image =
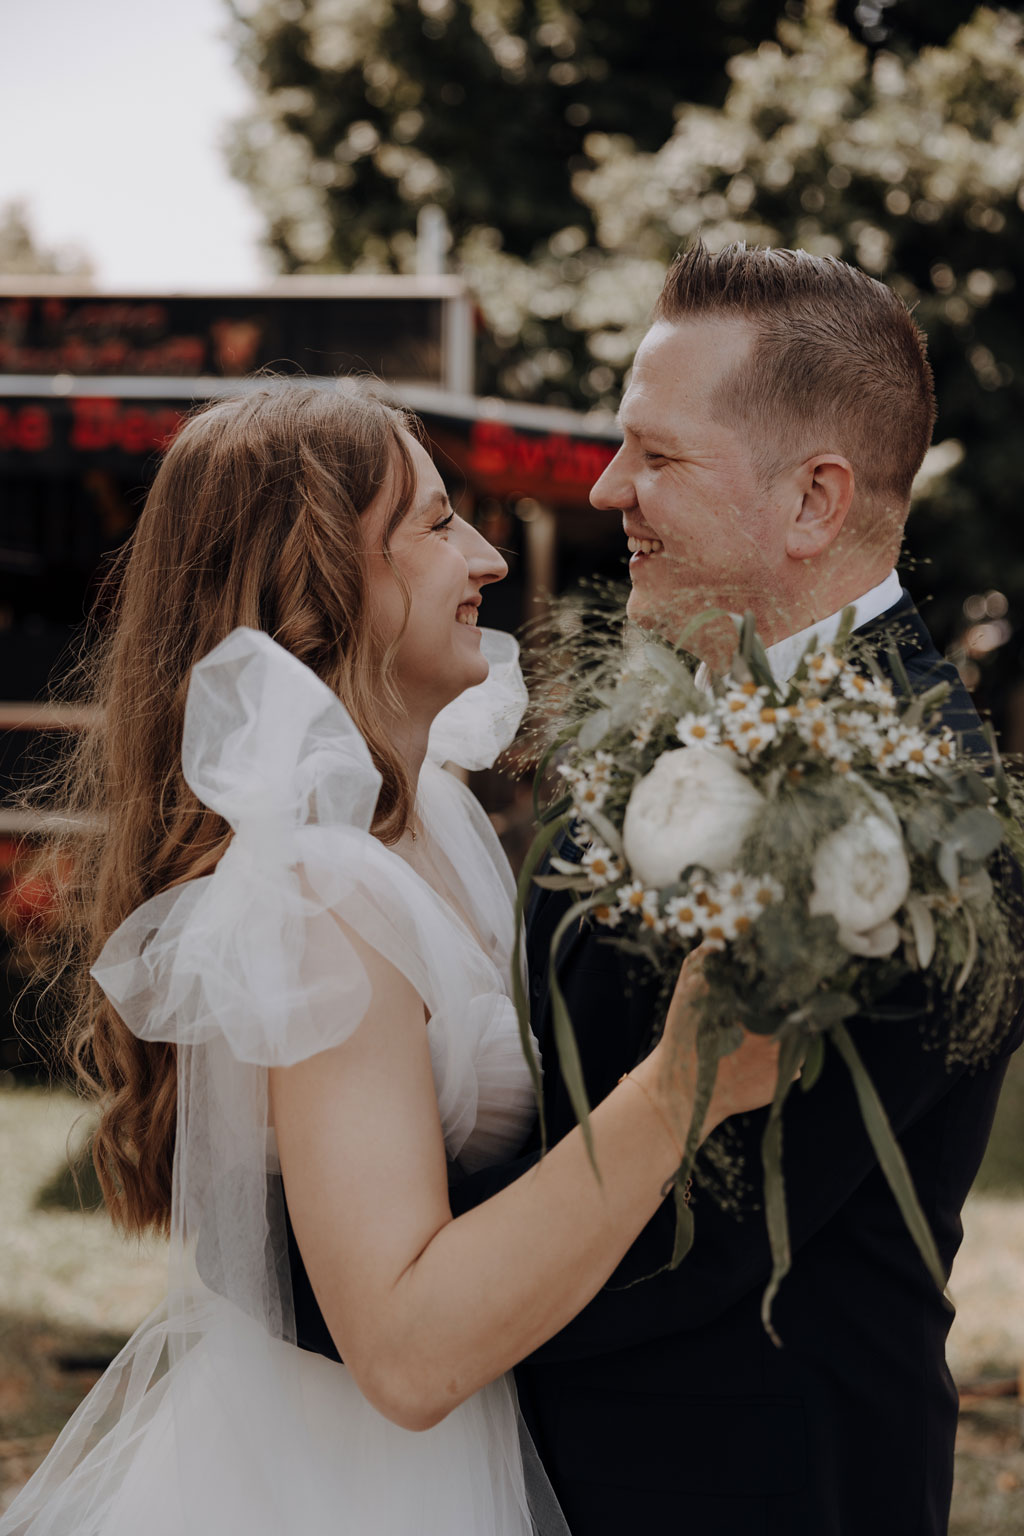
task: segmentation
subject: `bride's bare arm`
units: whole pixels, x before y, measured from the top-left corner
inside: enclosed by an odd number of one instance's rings
[[[427,1428],[556,1333],[596,1294],[661,1203],[663,1186],[678,1165],[678,1143],[665,1120],[670,1114],[684,1131],[692,1063],[686,1058],[696,974],[683,978],[674,1000],[664,1042],[592,1112],[591,1123],[602,1182],[597,1182],[578,1127],[522,1178],[475,1209],[453,1220],[448,1200],[445,1153],[431,1069],[423,1003],[408,981],[374,951],[355,940],[375,989],[370,1015],[348,1041],[291,1068],[271,1070],[272,1107],[291,1218],[314,1291],[335,1343],[366,1397],[386,1416],[409,1429]],[[774,1086],[774,1050],[766,1042],[748,1036],[743,1048],[725,1061],[705,1132],[727,1114],[768,1101]]]

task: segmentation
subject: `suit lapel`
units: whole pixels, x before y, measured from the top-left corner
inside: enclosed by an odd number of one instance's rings
[[[961,750],[975,757],[990,758],[990,749],[981,729],[981,722],[970,696],[953,664],[939,652],[909,593],[903,590],[898,603],[855,633],[856,637],[873,650],[880,668],[899,687],[887,649],[894,646],[915,694],[919,694],[941,682],[948,684],[949,694],[941,708],[943,723],[957,736]]]

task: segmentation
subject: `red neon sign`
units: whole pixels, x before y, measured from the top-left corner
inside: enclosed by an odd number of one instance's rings
[[[475,479],[492,484],[494,489],[507,494],[536,495],[540,500],[555,494],[556,499],[587,493],[614,456],[616,449],[612,444],[555,433],[532,435],[519,431],[501,422],[481,421],[475,423],[471,432],[469,464]]]

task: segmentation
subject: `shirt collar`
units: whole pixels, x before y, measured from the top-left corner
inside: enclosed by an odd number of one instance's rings
[[[900,599],[902,589],[898,573],[894,568],[884,580],[850,604],[794,634],[767,647],[767,655],[773,676],[779,685],[785,685],[794,674],[811,640],[815,639],[818,648],[830,644],[838,633],[843,613],[848,606],[854,606],[853,630],[860,629],[895,605]],[[710,671],[702,662],[695,677],[696,687],[704,692],[710,685]]]
[[[815,638],[818,649],[832,643],[839,630],[843,613],[848,605],[804,629],[767,647],[767,655],[773,675],[780,685],[787,683],[796,670],[811,640]],[[858,630],[899,602],[902,590],[899,577],[894,568],[883,581],[855,600],[853,630]]]

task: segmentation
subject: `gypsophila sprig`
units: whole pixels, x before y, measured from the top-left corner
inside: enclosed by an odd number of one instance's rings
[[[808,651],[792,680],[777,684],[749,618],[730,673],[698,689],[691,660],[647,633],[628,629],[626,658],[609,643],[606,661],[585,670],[572,701],[572,739],[557,770],[568,796],[563,813],[576,847],[557,852],[538,883],[570,893],[564,926],[577,914],[608,942],[641,957],[670,981],[696,945],[705,946],[707,991],[697,1049],[714,1062],[737,1045],[737,1023],[780,1039],[780,1086],[770,1115],[776,1134],[765,1142],[765,1204],[775,1265],[763,1312],[770,1333],[770,1305],[789,1264],[781,1174],[781,1110],[797,1067],[803,1089],[812,1091],[830,1035],[864,1095],[874,1094],[845,1021],[872,1011],[901,984],[943,995],[950,1027],[942,1042],[949,1061],[976,1062],[995,1051],[1012,1012],[1007,1001],[1021,974],[1020,921],[1005,869],[1022,852],[1020,788],[998,760],[972,760],[939,718],[947,684],[916,697],[899,694],[878,663],[841,641]],[[937,1284],[945,1283],[939,1256],[904,1168],[891,1173],[893,1192]],[[891,1168],[892,1133],[879,1106],[868,1127],[882,1166]],[[685,1255],[692,1234],[690,1209],[677,1197],[676,1263]],[[698,1138],[692,1130],[676,1180],[677,1192],[691,1173]],[[581,1079],[571,1091],[585,1125],[588,1109]],[[698,1126],[711,1091],[692,1113]]]

